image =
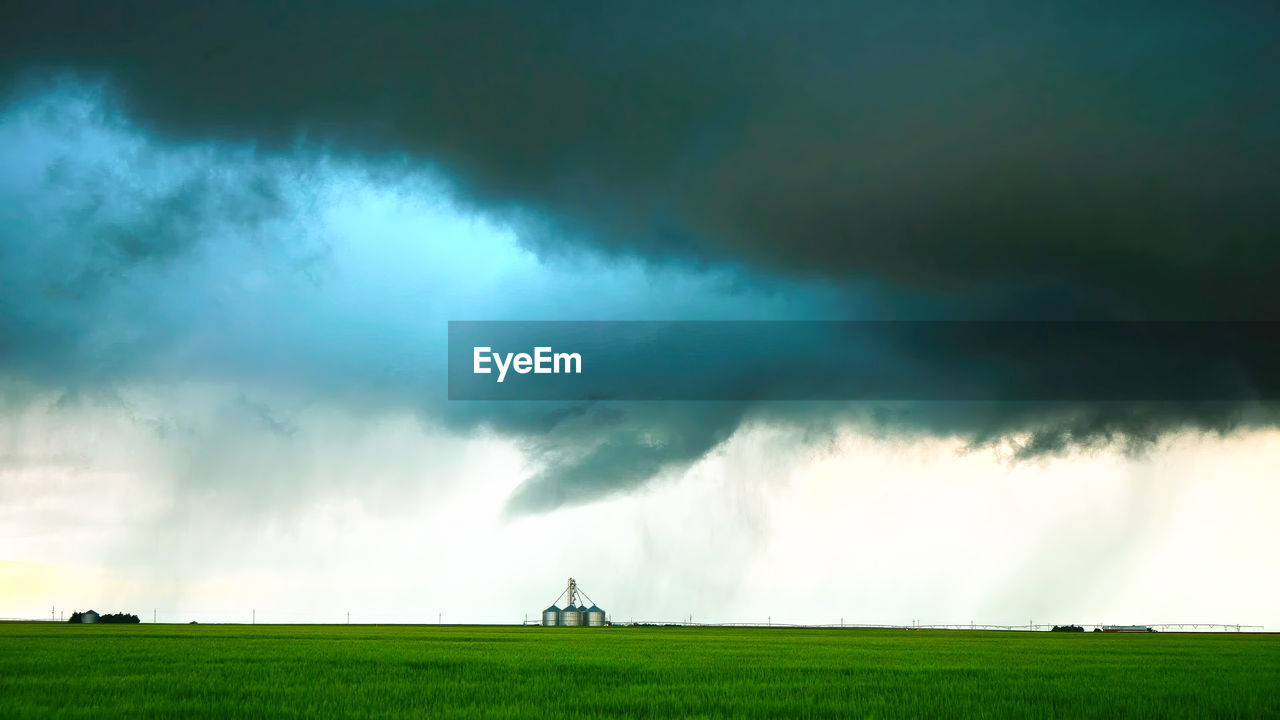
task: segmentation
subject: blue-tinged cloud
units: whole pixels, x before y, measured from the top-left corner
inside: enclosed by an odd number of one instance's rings
[[[1046,313],[1123,317],[1277,317],[1280,304],[1272,279],[1280,261],[1275,167],[1280,164],[1280,99],[1268,69],[1280,63],[1276,10],[1268,3],[992,2],[920,5],[886,2],[610,4],[486,2],[316,2],[299,9],[257,2],[23,2],[10,3],[0,27],[0,80],[19,90],[66,71],[110,84],[136,122],[168,139],[241,141],[275,153],[317,147],[366,164],[406,157],[435,166],[452,183],[458,200],[492,214],[524,217],[543,231],[521,233],[544,256],[572,245],[698,264],[750,264],[764,272],[896,285],[946,296],[963,310],[1033,317]]]
[[[4,340],[0,369],[12,404],[53,391],[67,398],[98,397],[117,404],[116,389],[136,385],[206,384],[221,387],[255,429],[287,438],[294,421],[270,402],[296,408],[325,402],[371,417],[409,410],[428,423],[466,431],[485,428],[522,439],[567,494],[553,503],[554,491],[536,505],[545,508],[569,498],[581,502],[647,481],[659,467],[687,465],[734,431],[745,408],[728,408],[710,413],[670,408],[605,408],[583,405],[447,403],[445,383],[446,322],[458,318],[510,319],[765,318],[835,317],[856,305],[855,294],[823,285],[804,287],[734,273],[662,268],[580,254],[547,262],[520,245],[511,229],[453,204],[450,186],[425,172],[369,172],[357,165],[316,155],[262,156],[249,147],[220,144],[174,145],[151,140],[115,110],[99,89],[70,85],[11,105],[0,118],[5,171],[0,172],[0,323]],[[674,422],[701,423],[698,435],[657,446],[637,438]],[[585,476],[603,446],[624,447],[608,473]],[[148,421],[172,431],[162,416]],[[201,452],[213,464],[219,453]]]

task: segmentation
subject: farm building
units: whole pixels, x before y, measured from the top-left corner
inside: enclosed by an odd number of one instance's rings
[[[608,624],[605,611],[599,607],[582,592],[573,578],[569,578],[566,590],[562,592],[560,598],[568,593],[568,603],[563,609],[554,603],[542,612],[542,626],[577,626],[600,627]],[[593,603],[590,607],[580,603],[580,597]]]

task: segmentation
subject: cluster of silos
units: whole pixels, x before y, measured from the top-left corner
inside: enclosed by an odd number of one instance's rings
[[[601,627],[605,625],[605,611],[594,605],[590,607],[570,605],[563,609],[553,605],[542,612],[542,625],[547,626],[578,626]]]
[[[606,612],[594,604],[589,607],[575,604],[579,592],[576,587],[576,583],[571,577],[567,590],[569,597],[569,603],[565,608],[561,608],[554,604],[543,611],[542,616],[542,626],[571,626],[603,627],[606,623]]]

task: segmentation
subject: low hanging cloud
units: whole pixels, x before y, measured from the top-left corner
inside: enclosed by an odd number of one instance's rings
[[[1280,310],[1277,188],[1279,99],[1265,73],[1277,61],[1270,7],[1169,3],[1140,9],[1000,3],[922,10],[894,4],[588,9],[566,5],[317,3],[287,20],[260,3],[18,3],[0,25],[0,75],[6,96],[0,275],[1,370],[11,385],[90,393],[123,384],[191,380],[226,384],[262,417],[279,418],[264,397],[301,395],[373,415],[406,409],[465,433],[482,427],[521,440],[541,468],[510,499],[513,511],[538,511],[604,497],[690,466],[748,422],[811,426],[816,438],[842,422],[894,436],[955,435],[978,447],[1011,442],[1018,457],[1102,446],[1138,449],[1182,427],[1219,432],[1275,423],[1273,410],[1259,403],[569,404],[447,403],[443,398],[443,321],[456,318],[665,319],[929,317],[1274,318]]]

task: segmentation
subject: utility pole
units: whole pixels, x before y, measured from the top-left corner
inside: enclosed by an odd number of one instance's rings
[[[351,612],[347,611],[346,616],[346,622],[349,626],[350,622],[350,613]]]
[[[251,610],[252,615],[251,616],[251,624],[255,624],[256,626],[256,608]]]
[[[157,609],[153,608],[153,623],[154,625],[157,621]]]

